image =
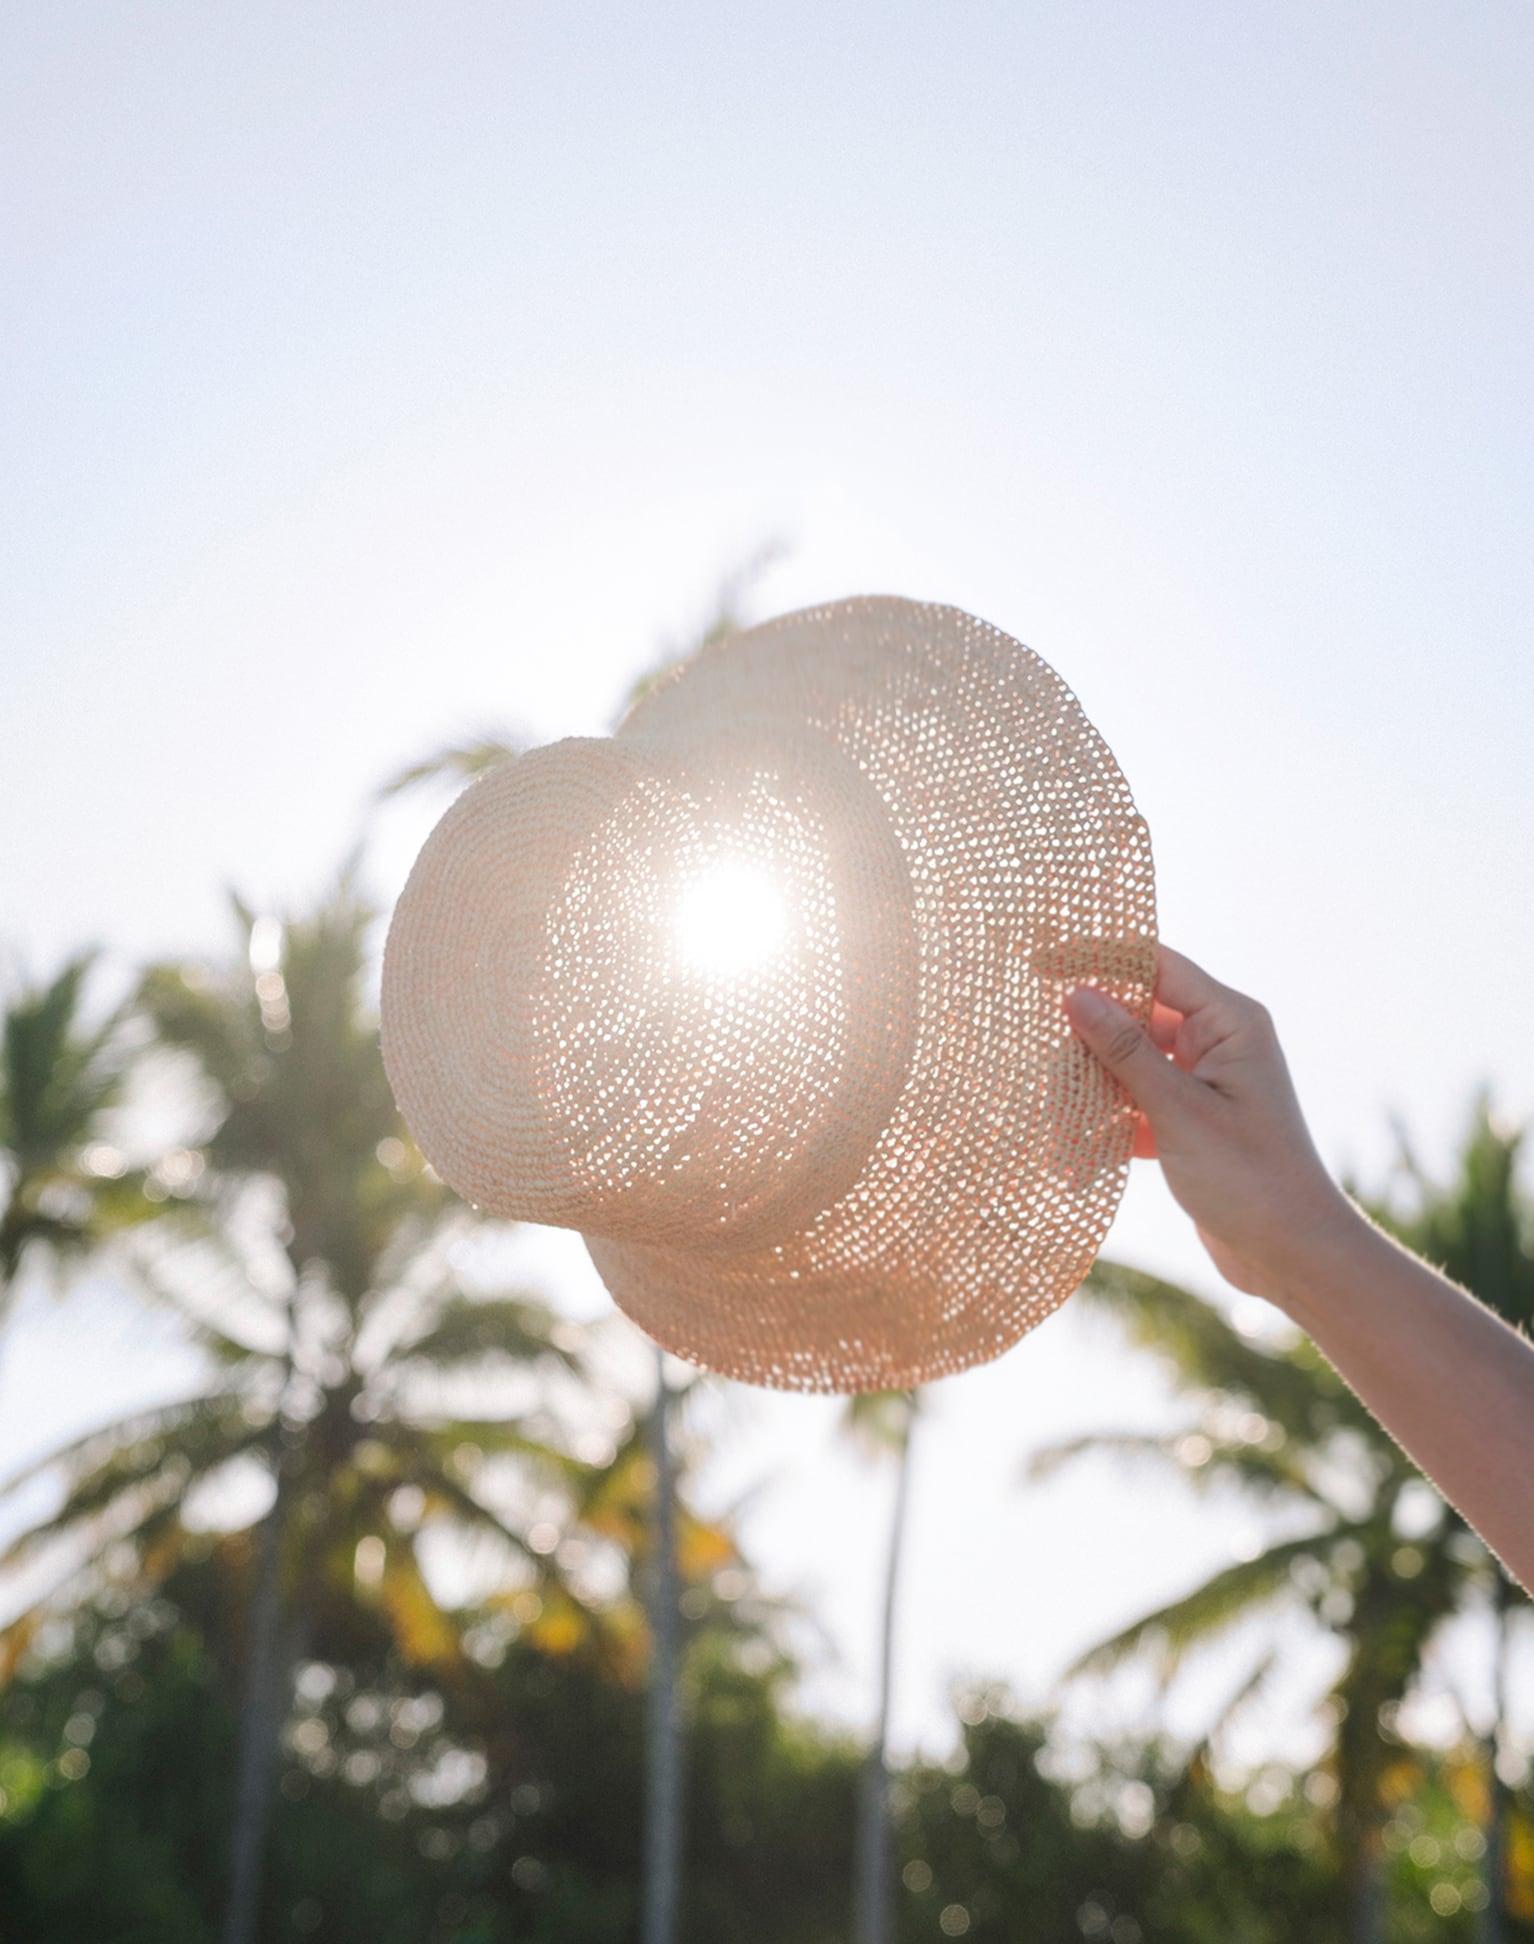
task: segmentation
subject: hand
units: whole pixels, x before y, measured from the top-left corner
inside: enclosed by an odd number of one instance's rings
[[[1306,1125],[1271,1018],[1261,1004],[1221,984],[1186,958],[1164,946],[1159,949],[1157,984],[1148,1032],[1118,1003],[1086,986],[1067,995],[1066,1013],[1080,1038],[1121,1084],[1139,1109],[1135,1154],[1160,1160],[1171,1193],[1191,1218],[1217,1269],[1236,1287],[1285,1305],[1319,1250],[1364,1221],[1326,1172]]]
[[[1068,995],[1065,1009],[1078,1035],[1124,1087],[1139,1110],[1136,1152],[1160,1159],[1171,1192],[1193,1220],[1218,1269],[1234,1285],[1278,1303],[1306,1330],[1355,1393],[1527,1590],[1534,1586],[1534,1345],[1477,1299],[1417,1258],[1365,1218],[1329,1178],[1308,1133],[1270,1016],[1258,1003],[1222,985],[1182,956],[1162,947],[1148,1032],[1117,1003],[1083,986]]]

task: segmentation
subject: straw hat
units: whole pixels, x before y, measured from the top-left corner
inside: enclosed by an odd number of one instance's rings
[[[465,790],[428,838],[393,915],[382,971],[383,1054],[400,1109],[428,1160],[461,1196],[491,1214],[579,1228],[615,1301],[662,1346],[719,1373],[779,1388],[841,1392],[911,1386],[998,1355],[1062,1302],[1088,1271],[1119,1202],[1133,1138],[1130,1103],[1068,1029],[1062,995],[1089,980],[1147,1018],[1156,957],[1149,835],[1113,757],[1053,670],[999,630],[952,608],[872,596],[793,613],[707,648],[637,703],[614,738],[566,740],[511,760]]]

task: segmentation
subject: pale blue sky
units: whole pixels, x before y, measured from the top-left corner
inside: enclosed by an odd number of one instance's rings
[[[387,769],[464,726],[509,717],[541,737],[600,728],[659,638],[684,634],[720,570],[772,533],[795,543],[761,588],[762,611],[874,588],[960,602],[1026,639],[1064,673],[1118,753],[1154,832],[1166,936],[1272,1004],[1328,1158],[1377,1169],[1393,1109],[1442,1157],[1483,1077],[1511,1115],[1534,1112],[1530,990],[1534,377],[1534,15],[1525,5],[821,5],[175,5],[18,9],[0,89],[5,247],[1,618],[8,761],[0,772],[0,945],[39,968],[91,937],[131,958],[216,942],[223,882],[280,902],[312,893],[355,834],[362,797]],[[1065,1314],[996,1369],[940,1391],[913,1553],[903,1732],[926,1732],[953,1669],[1008,1673],[1037,1694],[1070,1648],[1229,1553],[1239,1521],[1098,1480],[1036,1505],[1015,1490],[1016,1454],[1039,1432],[1155,1408],[1153,1386]],[[842,1706],[862,1705],[868,1480],[802,1456],[822,1406],[770,1405],[734,1462],[781,1473],[754,1530],[783,1584],[816,1584],[851,1657]],[[11,1451],[170,1371],[102,1296],[68,1324],[29,1304],[0,1442]],[[1152,1172],[1136,1182],[1112,1245],[1214,1286]],[[381,824],[370,869],[391,898],[433,813],[423,804]],[[572,1308],[602,1303],[572,1249],[528,1240]],[[99,1370],[80,1363],[81,1317],[101,1317]]]

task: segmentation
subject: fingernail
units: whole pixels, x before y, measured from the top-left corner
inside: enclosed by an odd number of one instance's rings
[[[1070,996],[1071,1001],[1084,1018],[1090,1021],[1104,1022],[1112,1015],[1112,1004],[1105,996],[1093,988],[1085,986],[1074,989]]]

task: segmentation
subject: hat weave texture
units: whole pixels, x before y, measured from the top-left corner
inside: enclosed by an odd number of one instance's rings
[[[793,613],[707,648],[640,700],[613,739],[570,739],[511,760],[465,790],[428,838],[396,908],[384,953],[383,1056],[403,1115],[429,1161],[466,1200],[493,1214],[579,1228],[613,1298],[655,1340],[682,1357],[750,1383],[831,1393],[912,1386],[996,1356],[1061,1303],[1087,1273],[1120,1201],[1134,1132],[1130,1102],[1068,1029],[1063,994],[1089,981],[1147,1019],[1156,959],[1150,838],[1117,764],[1067,688],[1038,655],[954,608],[869,596]],[[725,889],[709,935],[710,887]]]

